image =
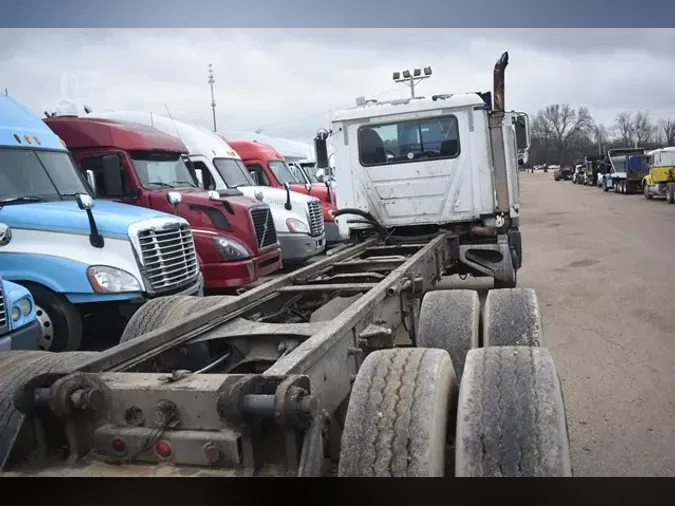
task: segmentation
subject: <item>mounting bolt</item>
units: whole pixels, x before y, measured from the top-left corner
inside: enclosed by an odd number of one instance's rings
[[[70,396],[71,403],[76,409],[83,410],[90,409],[95,411],[101,409],[104,403],[103,391],[95,388],[89,389],[76,389]]]
[[[358,355],[362,355],[363,353],[363,349],[358,347],[349,347],[348,350],[348,354],[349,356]]]
[[[217,463],[221,458],[221,451],[213,442],[209,442],[204,445],[203,450],[205,456],[208,462],[213,465]]]

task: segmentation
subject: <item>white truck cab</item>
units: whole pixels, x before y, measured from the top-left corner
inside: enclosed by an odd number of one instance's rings
[[[509,58],[505,52],[495,67],[494,108],[491,93],[466,93],[380,102],[373,100],[335,114],[332,123],[339,211],[335,215],[359,214],[362,218],[346,225],[349,220],[340,220],[341,226],[348,226],[353,236],[368,228],[386,229],[390,237],[413,240],[448,229],[456,236],[457,252],[456,265],[452,273],[494,277],[496,287],[516,286],[516,272],[522,264],[522,249],[519,228],[519,164],[526,160],[530,142],[528,117],[525,113],[504,112],[504,72]]]
[[[262,186],[256,186],[238,154],[218,135],[203,127],[153,113],[130,111],[114,111],[89,114],[96,117],[143,124],[178,138],[184,143],[189,152],[189,159],[205,187],[216,191],[231,188],[236,188],[249,198],[255,198],[268,204],[271,209],[284,262],[300,262],[323,252],[326,248],[325,231],[321,202],[316,198],[287,190]]]

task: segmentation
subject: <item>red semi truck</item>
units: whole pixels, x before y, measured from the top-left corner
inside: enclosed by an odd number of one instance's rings
[[[165,134],[153,128],[137,124],[73,116],[52,116],[43,121],[63,140],[98,197],[176,214],[187,220],[191,225],[202,270],[206,290],[243,287],[281,268],[282,257],[269,205],[245,196],[237,189],[206,192],[199,188],[194,172],[184,159],[187,149],[179,139]]]
[[[292,191],[304,193],[317,198],[321,201],[325,226],[326,242],[329,244],[341,241],[336,221],[330,212],[337,210],[335,190],[327,185],[317,185],[301,179],[288,166],[282,154],[277,151],[270,145],[253,141],[230,141],[221,136],[240,156],[258,185],[279,188],[283,188],[285,183],[289,184]]]

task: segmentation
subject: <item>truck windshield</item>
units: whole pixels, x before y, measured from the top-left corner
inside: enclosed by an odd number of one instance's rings
[[[244,186],[255,186],[255,184],[251,178],[244,164],[240,160],[231,158],[214,158],[213,162],[216,168],[228,187],[233,188]]]
[[[197,187],[198,183],[192,171],[189,170],[180,153],[172,152],[161,152],[135,151],[130,154],[133,163],[134,169],[144,188],[161,187],[170,187],[174,188],[187,187]]]
[[[286,183],[291,184],[305,184],[306,182],[302,176],[296,168],[292,168],[282,161],[278,160],[273,160],[268,162],[268,166],[273,173],[278,182],[282,185]]]
[[[56,151],[8,148],[0,150],[0,200],[3,204],[48,201],[73,200],[78,193],[88,194],[87,190],[81,175],[76,169],[69,153]]]

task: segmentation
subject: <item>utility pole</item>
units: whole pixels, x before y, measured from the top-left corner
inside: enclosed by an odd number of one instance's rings
[[[214,89],[215,81],[212,64],[208,64],[209,73],[208,82],[210,86],[211,99],[211,103],[213,123],[213,131],[217,133],[215,105],[216,107]]]
[[[415,91],[415,85],[423,80],[431,77],[432,73],[431,67],[425,67],[422,75],[422,70],[418,68],[413,69],[412,73],[407,69],[401,72],[393,72],[393,82],[400,83],[402,82],[409,86],[411,91],[411,98],[416,98]]]

